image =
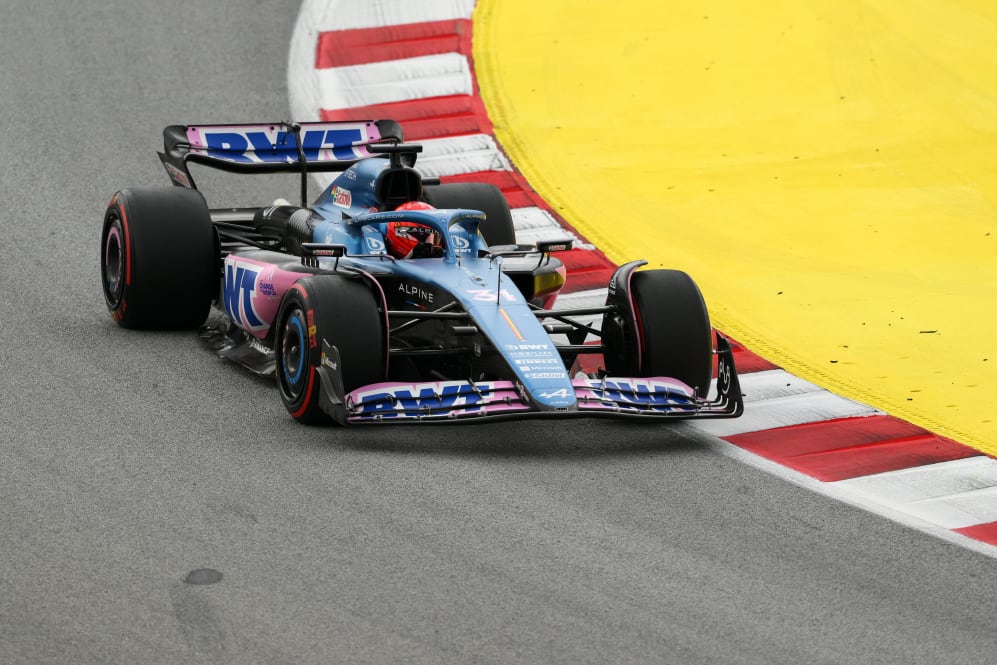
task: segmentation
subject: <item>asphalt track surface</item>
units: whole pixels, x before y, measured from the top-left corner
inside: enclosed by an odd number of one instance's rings
[[[207,354],[192,333],[142,334],[118,330],[106,315],[99,288],[97,241],[103,208],[116,188],[167,183],[155,154],[167,123],[277,120],[287,115],[286,58],[296,4],[105,2],[81,6],[44,1],[6,2],[0,30],[0,107],[4,136],[0,189],[5,205],[0,317],[6,336],[0,351],[0,661],[7,663],[524,663],[980,663],[997,653],[997,566],[992,559],[803,489],[717,452],[711,438],[689,427],[627,426],[601,421],[348,431],[298,427],[286,416],[273,387]],[[235,180],[224,184],[233,201],[258,201],[269,185]],[[222,573],[214,584],[186,584],[189,573],[204,568]]]

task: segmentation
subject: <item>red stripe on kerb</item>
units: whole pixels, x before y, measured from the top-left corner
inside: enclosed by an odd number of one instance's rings
[[[322,121],[336,121],[378,118],[388,118],[398,121],[402,126],[406,141],[413,141],[470,134],[492,134],[492,127],[480,98],[468,95],[454,95],[355,107],[347,109],[321,110],[320,114]]]
[[[448,53],[469,53],[472,22],[468,19],[457,19],[360,29],[324,32],[319,34],[316,57],[316,68],[320,69],[364,64]]]
[[[993,522],[956,529],[954,531],[971,538],[993,545],[997,545],[997,522]]]
[[[825,421],[723,437],[727,441],[756,454],[825,482],[829,482],[979,455],[978,451],[931,433],[917,426],[890,416],[869,416]]]

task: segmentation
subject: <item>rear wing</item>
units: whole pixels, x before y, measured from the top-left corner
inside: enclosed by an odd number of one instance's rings
[[[399,143],[403,140],[401,126],[393,120],[364,121],[280,123],[234,125],[171,125],[164,129],[164,152],[158,154],[174,184],[192,189],[196,186],[188,168],[188,161],[223,170],[238,173],[267,173],[302,172],[304,189],[305,176],[310,172],[343,171],[359,160],[373,156],[367,147],[381,143]]]

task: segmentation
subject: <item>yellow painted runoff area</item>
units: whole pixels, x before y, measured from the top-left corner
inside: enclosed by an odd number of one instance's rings
[[[738,0],[630,0],[614,3],[590,0],[478,0],[474,18],[474,60],[481,92],[499,140],[518,169],[566,220],[617,263],[644,257],[654,267],[686,269],[702,288],[715,325],[759,354],[803,378],[993,455],[997,454],[997,214],[997,4],[991,0],[836,0],[745,2]]]

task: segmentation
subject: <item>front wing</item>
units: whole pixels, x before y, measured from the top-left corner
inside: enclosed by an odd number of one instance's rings
[[[729,343],[718,334],[718,372],[714,397],[710,399],[699,398],[693,389],[680,381],[666,377],[636,378],[629,377],[573,378],[572,383],[576,404],[572,409],[540,410],[519,383],[506,380],[472,382],[468,380],[407,383],[391,382],[369,385],[345,394],[335,368],[339,365],[338,350],[324,342],[323,365],[319,369],[322,388],[323,409],[339,423],[344,424],[474,421],[532,417],[562,417],[599,416],[648,420],[665,420],[699,418],[733,418],[743,414],[743,401]]]

